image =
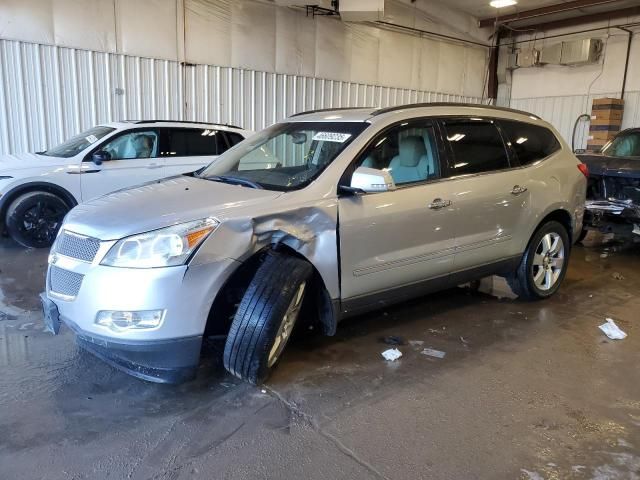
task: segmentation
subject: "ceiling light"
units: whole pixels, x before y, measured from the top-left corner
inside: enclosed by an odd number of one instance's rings
[[[512,6],[517,4],[517,0],[493,0],[489,3],[491,7],[497,8],[501,8],[509,6]]]

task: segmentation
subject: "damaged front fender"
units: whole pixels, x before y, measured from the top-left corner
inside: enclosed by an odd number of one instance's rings
[[[340,298],[338,256],[338,205],[335,199],[314,202],[312,206],[304,205],[286,209],[275,214],[268,214],[239,218],[221,219],[221,226],[205,243],[193,261],[201,264],[222,257],[232,258],[239,261],[244,262],[269,245],[285,245],[309,261],[318,272],[331,299]]]

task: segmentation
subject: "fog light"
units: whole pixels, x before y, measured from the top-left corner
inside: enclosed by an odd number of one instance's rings
[[[122,331],[134,329],[149,329],[159,327],[163,321],[165,310],[149,310],[147,311],[99,311],[96,317],[95,323],[109,328],[114,331]]]

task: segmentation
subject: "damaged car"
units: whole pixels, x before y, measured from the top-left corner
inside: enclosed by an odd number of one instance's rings
[[[640,236],[640,128],[623,130],[612,140],[606,144],[598,154],[582,155],[577,156],[586,166],[589,172],[584,228],[579,239],[584,238],[590,229],[606,233],[618,233],[623,234],[632,232]]]
[[[223,364],[230,373],[255,385],[264,381],[280,359],[296,325],[316,325],[324,334],[333,335],[342,319],[492,274],[503,275],[521,299],[543,299],[555,294],[564,279],[574,239],[582,229],[586,181],[575,156],[551,126],[534,115],[503,108],[448,103],[317,111],[291,116],[233,147],[203,170],[116,192],[77,206],[67,215],[50,253],[45,292],[41,295],[47,328],[56,334],[63,323],[75,332],[79,344],[112,365],[142,379],[159,382],[180,382],[195,376],[204,337],[225,336]]]

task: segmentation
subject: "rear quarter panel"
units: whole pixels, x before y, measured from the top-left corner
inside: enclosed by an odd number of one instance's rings
[[[560,210],[569,214],[572,220],[571,234],[574,240],[582,228],[587,180],[577,167],[580,163],[574,155],[567,149],[563,148],[551,156],[533,165],[524,168],[527,175],[527,185],[531,193],[530,200],[530,218],[528,230],[524,230],[518,239],[522,251],[525,250],[531,237],[547,216],[555,211]]]

